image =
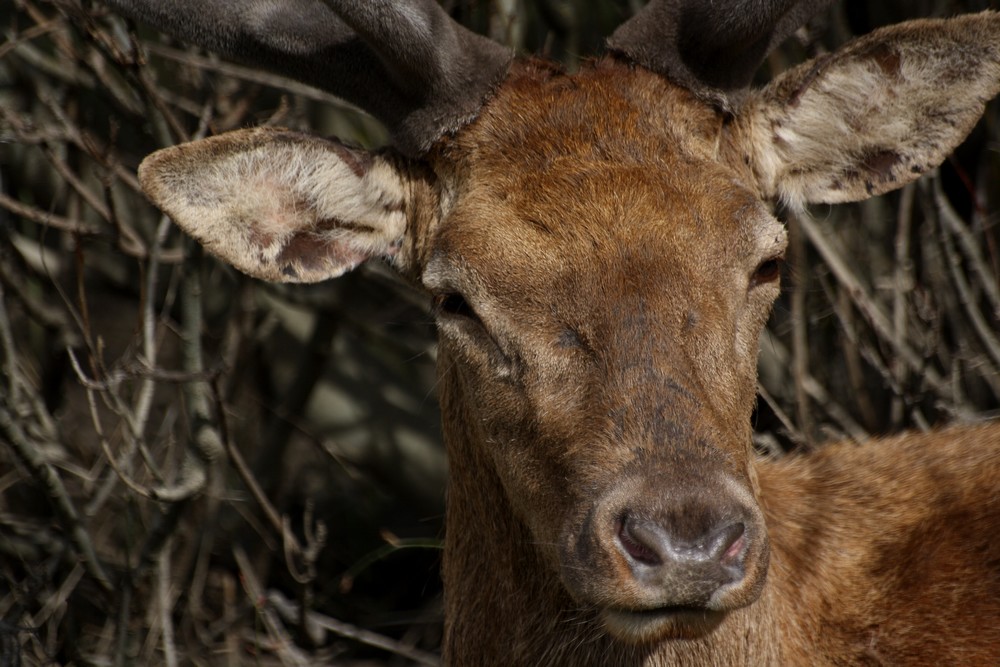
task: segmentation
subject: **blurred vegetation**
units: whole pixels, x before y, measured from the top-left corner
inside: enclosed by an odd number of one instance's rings
[[[143,156],[162,146],[253,124],[278,124],[376,146],[386,135],[372,120],[326,94],[219,60],[114,17],[100,3],[75,0],[0,0],[0,565],[0,665],[434,664],[441,624],[439,567],[446,471],[434,394],[434,333],[426,296],[378,264],[324,285],[293,287],[256,283],[205,256],[141,197],[134,173]],[[938,172],[896,193],[859,205],[816,210],[811,219],[789,219],[793,239],[785,290],[762,346],[757,445],[775,454],[838,437],[852,438],[993,416],[1000,402],[1000,259],[996,224],[1000,207],[1000,112],[995,101],[970,138]],[[456,19],[523,52],[546,54],[574,68],[643,3],[636,0],[451,0],[444,3]],[[906,18],[998,8],[996,2],[899,1],[845,2],[797,33],[767,64],[761,76],[836,47],[852,36]]]

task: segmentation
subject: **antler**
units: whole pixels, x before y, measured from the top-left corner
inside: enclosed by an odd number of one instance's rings
[[[177,38],[259,67],[280,73],[338,95],[373,114],[388,127],[398,148],[409,155],[421,155],[441,136],[462,126],[474,117],[492,89],[502,79],[513,56],[509,50],[460,26],[433,0],[317,0],[230,0],[209,2],[199,0],[108,0],[108,4],[124,15],[157,28]]]
[[[158,28],[182,40],[325,89],[370,112],[388,127],[399,150],[414,157],[427,151],[436,140],[470,121],[506,72],[513,55],[508,49],[459,25],[433,0],[169,0],[106,0],[120,13]],[[729,110],[736,106],[759,64],[773,48],[832,0],[734,0],[724,3],[701,0],[653,0],[637,15],[617,29],[608,41],[609,48]]]
[[[756,70],[770,52],[814,14],[831,4],[835,0],[734,0],[723,3],[704,0],[653,0],[637,14],[618,28],[608,40],[608,47],[638,64],[660,74],[729,110],[739,103],[743,93],[749,86]]]

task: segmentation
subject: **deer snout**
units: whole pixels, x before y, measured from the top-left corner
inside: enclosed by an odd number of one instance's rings
[[[761,594],[768,567],[768,540],[762,513],[748,486],[725,473],[683,472],[675,468],[669,473],[630,476],[617,480],[588,511],[585,520],[566,535],[561,577],[574,597],[597,607],[608,633],[631,643],[646,643],[668,638],[696,638],[710,631],[731,611],[753,603]]]

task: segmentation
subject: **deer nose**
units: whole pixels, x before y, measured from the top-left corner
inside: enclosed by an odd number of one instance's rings
[[[745,523],[738,521],[713,522],[697,531],[683,530],[668,520],[649,519],[634,515],[625,514],[618,522],[617,540],[621,551],[629,565],[636,583],[652,596],[667,600],[671,606],[705,606],[710,604],[713,595],[723,587],[740,582],[745,574],[744,562],[748,549]]]

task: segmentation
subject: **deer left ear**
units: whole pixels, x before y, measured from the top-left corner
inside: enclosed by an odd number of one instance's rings
[[[215,255],[251,276],[278,282],[314,282],[336,277],[372,257],[394,258],[401,249],[407,229],[407,177],[398,160],[349,148],[339,143],[282,129],[257,128],[237,131],[161,150],[147,157],[139,168],[139,180],[148,197],[180,226]]]
[[[793,205],[857,201],[898,188],[939,165],[969,133],[989,100],[1000,92],[1000,13],[985,12],[951,19],[913,21],[879,30],[850,44],[839,51],[786,72],[749,99],[735,126],[733,149],[750,164],[763,195]]]

